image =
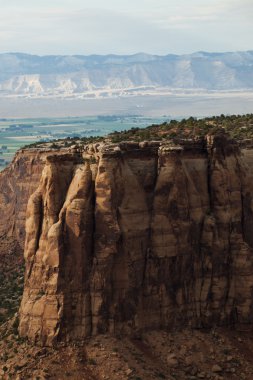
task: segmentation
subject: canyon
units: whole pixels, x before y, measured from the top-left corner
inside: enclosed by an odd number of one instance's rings
[[[0,226],[1,236],[13,236],[24,249],[26,265],[24,291],[19,314],[19,334],[40,345],[51,346],[57,342],[80,341],[90,336],[109,333],[115,336],[137,336],[144,331],[159,329],[171,330],[184,327],[197,328],[220,326],[249,326],[252,322],[252,251],[253,247],[252,232],[253,225],[252,176],[253,151],[250,145],[240,145],[223,132],[193,140],[183,139],[179,142],[163,141],[122,142],[113,144],[106,141],[58,150],[42,149],[27,149],[18,152],[12,164],[0,174],[1,187]]]

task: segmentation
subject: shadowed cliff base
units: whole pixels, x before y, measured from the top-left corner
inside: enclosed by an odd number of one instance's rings
[[[0,373],[3,379],[7,378],[24,380],[31,379],[65,380],[69,379],[76,380],[156,380],[160,379],[175,380],[195,380],[199,379],[226,380],[252,380],[253,373],[252,346],[252,332],[246,331],[236,331],[232,329],[218,328],[210,330],[198,330],[186,329],[168,332],[159,330],[146,332],[136,338],[124,336],[119,338],[105,334],[88,339],[79,345],[75,343],[70,343],[53,347],[42,348],[31,344],[23,339],[17,338],[15,328],[7,329],[5,324],[3,337],[3,327],[0,327],[1,340]]]

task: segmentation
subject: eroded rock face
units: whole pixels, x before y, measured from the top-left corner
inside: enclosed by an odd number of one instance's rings
[[[19,150],[10,165],[0,173],[0,237],[5,235],[10,236],[16,239],[23,248],[25,237],[25,225],[27,204],[30,197],[38,187],[47,156],[50,154],[50,150],[46,151],[33,149]],[[62,154],[59,151],[58,154]]]
[[[236,145],[224,136],[220,135],[201,142],[174,147],[152,143],[89,146],[83,154],[77,153],[48,157],[38,188],[30,198],[27,210],[25,251],[26,271],[25,289],[20,310],[20,334],[42,344],[51,345],[58,339],[82,339],[88,335],[106,332],[121,334],[149,328],[169,328],[180,325],[203,326],[217,324],[251,323],[253,318],[252,307],[253,265],[253,212],[252,193],[253,183],[250,165],[252,156],[246,150],[242,153]]]

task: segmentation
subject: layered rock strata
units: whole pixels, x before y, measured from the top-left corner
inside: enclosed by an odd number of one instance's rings
[[[118,334],[132,333],[149,328],[170,328],[182,325],[197,327],[219,324],[252,323],[253,314],[252,310],[253,268],[253,208],[252,197],[253,181],[250,167],[253,160],[250,152],[240,150],[236,144],[222,134],[202,141],[188,143],[184,142],[176,146],[151,142],[110,145],[98,144],[87,146],[83,153],[79,152],[59,155],[48,155],[38,188],[29,199],[27,211],[25,252],[26,268],[25,288],[20,311],[20,336],[27,336],[39,344],[52,345],[56,340],[82,339],[90,335],[107,332]]]

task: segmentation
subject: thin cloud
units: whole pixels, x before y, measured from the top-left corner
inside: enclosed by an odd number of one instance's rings
[[[131,0],[127,2],[94,0],[92,2],[77,0],[36,1],[26,0],[20,6],[20,0],[11,0],[11,8],[7,3],[1,8],[0,21],[0,51],[24,51],[39,54],[62,54],[117,53],[124,54],[142,51],[159,54],[176,53],[187,53],[199,50],[249,50],[253,48],[251,38],[253,31],[252,17],[253,13],[253,3],[248,0],[225,0],[221,1],[213,0],[206,2],[198,0],[158,0]]]

